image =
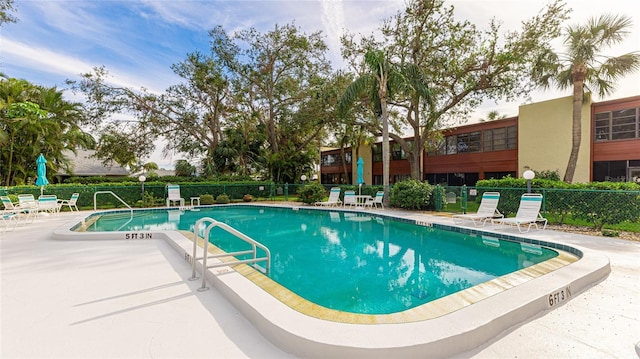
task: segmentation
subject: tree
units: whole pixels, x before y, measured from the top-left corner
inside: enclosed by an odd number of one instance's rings
[[[430,101],[415,94],[420,87],[408,87],[390,104],[400,116],[390,118],[390,122],[394,128],[410,128],[413,132],[412,142],[405,141],[403,133],[396,131],[390,133],[390,137],[403,148],[411,165],[412,178],[422,180],[423,174],[421,156],[427,142],[435,137],[437,131],[449,122],[458,121],[464,118],[486,99],[509,100],[525,96],[535,88],[529,76],[536,55],[549,46],[548,42],[559,34],[559,25],[566,17],[566,12],[560,2],[551,3],[543,12],[524,22],[520,32],[510,32],[500,37],[500,23],[495,19],[490,22],[488,29],[481,31],[468,21],[459,21],[454,16],[453,7],[444,8],[444,0],[416,0],[408,2],[406,10],[385,21],[381,29],[384,36],[380,45],[399,65],[411,64],[420,70],[414,82],[419,85],[421,78],[431,94]],[[361,40],[360,45],[353,41],[353,35],[343,37],[343,54],[350,58],[366,52],[375,41],[370,38]]]
[[[155,148],[154,142],[160,137],[170,138],[164,149],[164,153],[182,152],[194,157],[200,156],[211,157],[220,142],[222,134],[222,122],[230,111],[228,79],[213,59],[196,52],[188,55],[186,60],[173,65],[172,69],[184,82],[171,86],[162,94],[149,93],[146,89],[137,90],[115,86],[108,82],[108,71],[104,68],[95,68],[93,73],[82,74],[82,81],[66,81],[75,90],[84,93],[87,99],[87,109],[93,125],[101,135],[97,155],[106,164],[112,162],[138,170],[143,163],[143,159],[149,156]]]
[[[81,130],[80,125],[85,121],[81,106],[77,103],[72,103],[64,100],[61,92],[54,87],[50,88],[43,87],[32,84],[27,81],[13,78],[0,80],[0,145],[3,149],[0,153],[0,167],[2,171],[0,182],[6,185],[25,184],[29,177],[36,178],[35,160],[39,153],[43,153],[48,158],[47,166],[50,171],[54,172],[61,168],[68,170],[68,161],[63,154],[65,150],[75,151],[76,147],[92,148],[95,142],[90,134]]]
[[[0,0],[0,26],[1,26],[5,23],[14,23],[18,20],[13,16],[11,14],[12,11],[15,11],[14,4],[14,0]]]
[[[341,114],[346,114],[350,106],[357,101],[363,99],[368,103],[372,111],[380,120],[382,128],[383,183],[385,202],[388,203],[389,195],[389,164],[390,160],[389,137],[389,123],[388,102],[395,94],[406,83],[406,79],[400,68],[388,60],[387,55],[381,50],[369,50],[364,57],[364,62],[368,68],[368,72],[355,79],[347,89],[339,101],[338,107]]]
[[[328,98],[324,94],[328,86],[329,65],[324,56],[326,48],[319,34],[305,35],[292,25],[276,26],[273,31],[262,34],[253,29],[239,32],[230,38],[220,26],[211,31],[211,54],[205,56],[199,53],[190,54],[184,62],[172,66],[173,71],[183,79],[182,83],[170,87],[162,94],[149,93],[146,89],[137,90],[115,86],[108,82],[106,69],[98,68],[92,73],[83,75],[81,82],[69,81],[74,89],[82,91],[87,96],[89,113],[95,124],[108,138],[102,137],[99,156],[107,161],[111,159],[123,165],[138,166],[153,148],[154,141],[161,136],[171,138],[164,150],[182,152],[192,157],[200,157],[203,173],[213,175],[222,170],[261,171],[261,163],[250,160],[249,156],[259,155],[266,158],[270,176],[276,181],[291,181],[300,176],[291,169],[310,167],[316,157],[307,155],[318,151],[311,146],[324,132],[324,125],[332,121],[331,111],[327,111]],[[118,141],[104,141],[118,136],[130,137],[127,146],[114,147]],[[235,159],[247,161],[239,167],[227,166],[226,162]],[[303,164],[290,166],[292,157],[309,162]],[[251,147],[235,148],[230,152],[230,144]],[[275,165],[287,165],[285,170]],[[260,135],[252,130],[263,130]],[[225,134],[234,137],[225,140]]]
[[[632,25],[631,17],[625,16],[602,15],[588,20],[587,24],[569,26],[564,29],[563,34],[566,53],[556,53],[549,49],[540,55],[533,70],[533,76],[543,88],[548,88],[554,85],[561,89],[573,88],[572,129],[572,144],[568,162],[563,181],[572,183],[577,163],[581,140],[582,105],[585,99],[585,90],[598,93],[601,97],[614,91],[615,81],[640,68],[640,55],[636,52],[613,57],[603,55],[602,50],[620,42],[628,35]]]
[[[196,167],[190,164],[187,160],[181,159],[176,161],[175,166],[175,175],[177,176],[186,177],[190,177],[195,175],[196,173]]]
[[[319,33],[305,34],[292,24],[282,26],[276,25],[272,31],[260,33],[253,28],[237,32],[230,36],[220,26],[210,32],[213,56],[220,60],[231,77],[237,111],[245,114],[244,119],[258,122],[266,133],[265,153],[269,174],[272,180],[280,182],[292,182],[299,178],[300,173],[292,173],[294,169],[300,167],[291,162],[292,156],[300,160],[311,160],[305,166],[311,166],[315,156],[307,156],[306,153],[314,150],[311,146],[320,135],[324,133],[324,126],[334,120],[326,104],[332,100],[324,95],[330,86],[330,66],[324,55],[327,49]]]
[[[479,122],[492,121],[507,118],[507,115],[501,114],[496,110],[492,110],[487,114],[486,118],[483,118],[479,119]]]

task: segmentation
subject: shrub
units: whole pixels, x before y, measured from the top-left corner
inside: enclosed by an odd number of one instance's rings
[[[228,204],[230,201],[230,199],[228,195],[224,194],[220,194],[216,199],[216,203],[219,204]]]
[[[628,182],[600,182],[567,184],[566,182],[534,178],[532,182],[532,192],[543,193],[544,197],[544,210],[555,217],[558,222],[562,223],[568,218],[576,220],[585,220],[591,223],[596,230],[601,230],[606,225],[614,225],[628,221],[637,223],[640,219],[640,185]],[[520,201],[520,197],[526,190],[526,180],[522,179],[507,178],[500,180],[481,180],[475,185],[479,188],[495,188],[501,192],[500,204],[498,208],[503,214],[508,215],[516,212]]]
[[[315,182],[307,184],[302,187],[298,190],[298,200],[304,203],[309,204],[322,201],[327,195],[327,191],[322,184]]]
[[[416,180],[411,179],[401,182],[395,183],[392,189],[390,197],[390,204],[395,207],[397,207],[416,210],[425,209],[429,206],[429,202],[433,189],[428,183],[416,181]]]
[[[213,195],[209,194],[204,194],[200,196],[200,203],[203,205],[210,205],[214,204],[214,199]]]

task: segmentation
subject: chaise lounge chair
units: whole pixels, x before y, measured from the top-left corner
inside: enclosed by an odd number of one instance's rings
[[[25,220],[32,216],[32,222],[37,215],[39,210],[38,203],[35,198],[32,194],[18,194],[18,200],[19,202],[18,207],[21,211],[26,216]]]
[[[185,203],[184,198],[181,197],[180,190],[180,186],[178,185],[167,185],[167,193],[166,206],[169,207],[174,202],[179,202],[181,208],[185,206]]]
[[[334,187],[332,188],[331,188],[328,200],[323,202],[315,202],[314,204],[315,206],[336,207],[340,205],[341,203],[339,196],[342,190],[338,187]]]
[[[15,206],[8,196],[0,196],[0,198],[5,208],[0,212],[0,217],[4,225],[4,231],[6,231],[12,222],[14,230],[18,221],[18,216],[21,212],[21,210]]]
[[[543,198],[541,194],[523,194],[520,203],[516,216],[512,218],[492,219],[492,224],[497,223],[505,225],[516,225],[520,233],[523,233],[521,226],[528,225],[527,232],[534,226],[538,229],[538,222],[543,222],[543,229],[545,229],[547,224],[547,219],[543,218],[540,213],[540,210]]]
[[[355,193],[355,191],[351,190],[347,191],[346,190],[343,199],[343,207],[349,206],[350,207],[357,207],[357,201]]]
[[[483,194],[481,202],[477,212],[470,214],[458,214],[453,216],[454,223],[461,224],[466,221],[471,221],[476,226],[480,225],[484,226],[488,220],[495,218],[503,218],[504,216],[498,211],[497,207],[499,202],[500,194],[499,192],[485,192]]]
[[[39,195],[37,202],[39,212],[48,212],[54,214],[59,212],[61,207],[56,195]]]

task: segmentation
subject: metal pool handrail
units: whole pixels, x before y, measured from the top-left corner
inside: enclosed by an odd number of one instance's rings
[[[241,232],[226,224],[209,217],[205,217],[198,220],[194,226],[194,235],[193,239],[194,243],[192,257],[192,277],[188,280],[193,280],[198,279],[196,275],[196,261],[202,258],[202,286],[197,291],[204,291],[208,289],[206,285],[206,278],[204,271],[211,268],[234,265],[245,263],[255,263],[266,261],[264,271],[260,266],[254,265],[254,267],[262,271],[263,273],[268,274],[270,270],[271,255],[269,249],[265,246],[249,237]],[[209,236],[211,229],[218,227],[251,245],[253,249],[249,250],[226,253],[209,256],[208,253]],[[232,257],[238,255],[243,255],[246,254],[251,254],[254,256],[250,259],[242,260],[238,260],[231,262],[223,262],[217,263],[207,266],[207,258],[213,258]],[[197,231],[200,225],[206,222],[210,222],[205,230],[204,234],[203,257],[197,257]],[[265,251],[266,256],[257,258],[257,247]]]
[[[110,191],[96,191],[94,194],[94,211],[97,210],[97,201],[96,203],[97,195],[100,194],[111,194],[122,203],[133,213],[133,211],[131,207],[117,195],[114,192]]]

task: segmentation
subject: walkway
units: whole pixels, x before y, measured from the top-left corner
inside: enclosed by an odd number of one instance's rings
[[[269,342],[215,289],[198,293],[199,282],[189,282],[190,268],[164,240],[110,241],[55,241],[50,238],[52,230],[69,221],[76,221],[77,215],[62,213],[55,216],[39,218],[35,222],[0,235],[1,290],[0,305],[0,358],[46,357],[87,358],[149,358],[154,357],[177,358],[292,358]],[[605,252],[611,260],[612,272],[606,280],[576,296],[566,304],[511,331],[487,345],[458,358],[632,358],[636,356],[634,346],[640,339],[640,243],[604,238],[545,231],[560,240]]]

